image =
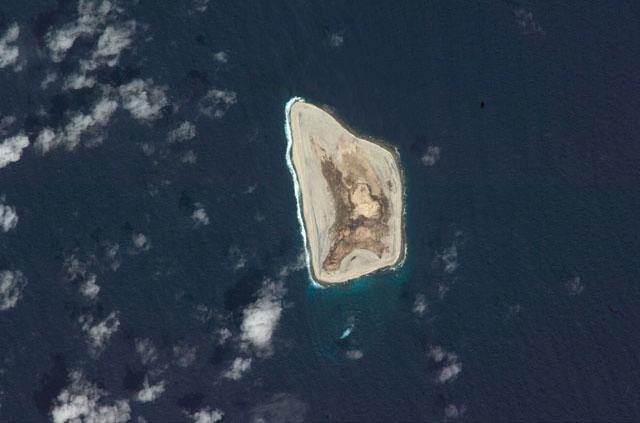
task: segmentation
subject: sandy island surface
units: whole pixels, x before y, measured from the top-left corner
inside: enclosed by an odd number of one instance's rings
[[[288,103],[290,140],[290,157],[299,188],[302,205],[302,217],[313,278],[316,282],[325,284],[342,283],[396,264],[402,260],[404,251],[403,202],[402,180],[397,155],[387,147],[372,141],[356,137],[346,129],[328,112],[301,99]]]

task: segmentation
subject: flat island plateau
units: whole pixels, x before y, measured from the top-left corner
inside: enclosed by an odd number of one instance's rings
[[[398,154],[384,144],[357,137],[326,110],[295,97],[287,103],[287,133],[289,140],[288,159],[296,187],[299,215],[302,221],[311,276],[315,282],[326,285],[347,282],[378,270],[398,264],[404,258],[403,189]]]

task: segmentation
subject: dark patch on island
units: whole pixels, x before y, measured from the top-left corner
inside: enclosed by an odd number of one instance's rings
[[[380,258],[386,248],[382,239],[387,236],[388,232],[389,209],[388,200],[381,191],[379,195],[373,194],[369,185],[358,178],[358,171],[356,163],[350,163],[350,168],[356,168],[354,173],[350,172],[344,176],[331,160],[324,157],[321,163],[322,172],[328,184],[335,206],[336,215],[334,224],[330,229],[331,246],[329,252],[322,265],[324,270],[333,271],[338,269],[343,259],[355,249],[363,249],[371,251]],[[372,217],[368,217],[354,212],[358,205],[358,199],[364,199],[370,204],[375,204],[376,210]]]

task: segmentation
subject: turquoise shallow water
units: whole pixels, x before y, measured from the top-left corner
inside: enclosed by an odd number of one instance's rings
[[[111,120],[101,145],[70,152],[59,150],[44,157],[27,148],[20,161],[0,170],[0,194],[21,216],[16,230],[0,234],[0,269],[20,269],[29,281],[16,308],[0,313],[0,421],[47,421],[53,400],[69,383],[69,371],[79,369],[113,398],[129,400],[132,420],[188,422],[186,413],[206,407],[222,409],[228,422],[267,416],[267,421],[596,421],[638,421],[640,414],[639,306],[640,192],[637,77],[640,39],[636,3],[589,2],[551,5],[534,2],[304,2],[211,1],[204,13],[180,3],[143,1],[124,5],[122,19],[138,21],[137,35],[117,66],[98,72],[99,84],[117,87],[138,77],[166,87],[170,105],[152,124],[138,124],[122,108]],[[293,95],[333,107],[352,128],[398,146],[407,183],[407,260],[398,271],[377,274],[335,289],[314,289],[305,270],[292,271],[283,282],[282,309],[269,353],[246,352],[240,337],[245,309],[255,302],[263,281],[276,279],[283,266],[294,264],[303,247],[291,178],[285,162],[284,105]],[[49,71],[69,75],[92,49],[90,38],[80,40],[65,62],[54,63],[44,55],[46,31],[74,19],[77,2],[31,2],[2,4],[1,34],[13,20],[21,25],[20,46],[28,62],[24,70],[0,69],[0,115],[17,117],[6,136],[22,131],[33,139],[44,126],[62,126],[76,110],[85,110],[104,93],[97,87],[63,93],[61,84],[43,90],[39,85]],[[98,358],[91,355],[77,318],[89,314],[101,320],[117,309],[121,326]],[[78,294],[78,284],[64,280],[64,260],[72,254],[91,264],[101,290],[95,303]],[[198,116],[198,103],[209,89],[232,90],[237,100],[220,119]],[[161,367],[166,392],[151,404],[133,399],[144,379]],[[167,134],[185,120],[193,120],[198,134],[190,141],[167,145]],[[143,365],[134,347],[137,338],[150,338],[158,351],[157,365]],[[221,377],[237,357],[252,357],[251,369],[239,381]],[[195,347],[194,361],[185,368],[175,359],[174,346]],[[120,245],[121,266],[114,272],[105,255],[114,242]],[[195,228],[191,216],[198,204],[205,208],[211,223]],[[144,253],[133,250],[132,234],[146,234],[152,247]],[[430,145],[442,148],[433,167],[421,160]],[[228,343],[219,346],[216,336],[222,325],[233,333]],[[440,382],[444,365],[460,369],[455,378]],[[188,166],[179,159],[190,149],[198,160]],[[152,158],[141,150],[144,142],[157,148]],[[426,307],[423,316],[413,310],[421,297]],[[211,57],[221,50],[228,54],[224,64]],[[447,353],[438,363],[435,346]],[[352,325],[352,333],[340,342],[340,336]]]

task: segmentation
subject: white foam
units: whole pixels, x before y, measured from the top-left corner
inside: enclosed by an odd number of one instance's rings
[[[285,104],[285,132],[287,140],[286,157],[287,166],[292,176],[297,209],[297,216],[301,229],[301,233],[303,240],[306,266],[308,271],[309,279],[313,286],[317,288],[326,288],[314,280],[312,272],[310,254],[308,250],[306,233],[302,216],[301,201],[300,202],[301,192],[296,173],[291,160],[292,140],[290,121],[290,112],[291,108],[295,102],[300,101],[304,102],[305,100],[300,97],[293,97]]]

